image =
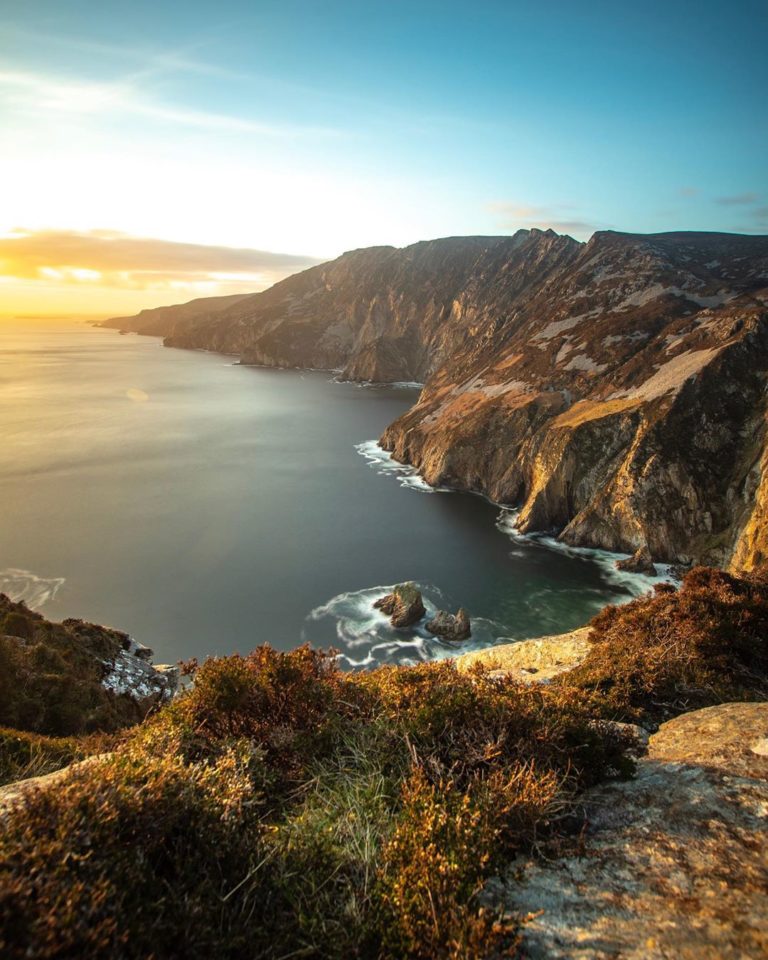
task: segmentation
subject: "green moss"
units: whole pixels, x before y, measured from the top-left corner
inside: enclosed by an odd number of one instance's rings
[[[396,585],[393,589],[393,593],[401,599],[405,605],[409,605],[416,602],[421,596],[420,592],[413,582],[407,582],[402,584]]]

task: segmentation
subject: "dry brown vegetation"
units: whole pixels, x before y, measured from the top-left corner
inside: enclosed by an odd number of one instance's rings
[[[483,907],[482,889],[519,851],[556,850],[559,837],[579,826],[579,792],[603,779],[632,773],[620,730],[593,722],[595,717],[651,720],[722,699],[766,696],[766,586],[758,579],[742,580],[713,570],[695,570],[676,593],[670,588],[595,618],[592,650],[583,666],[547,686],[527,686],[477,670],[459,674],[451,661],[349,674],[338,670],[333,657],[304,647],[286,654],[262,646],[249,655],[211,659],[197,669],[194,686],[127,735],[110,757],[75,771],[53,788],[35,793],[0,818],[0,955],[10,958],[254,958],[476,958],[516,954],[517,919]]]
[[[557,679],[557,684],[579,692],[593,715],[615,719],[637,721],[652,725],[682,712],[734,700],[768,700],[768,583],[763,570],[747,578],[734,576],[721,570],[699,567],[688,573],[678,591],[668,585],[657,586],[654,596],[641,598],[622,607],[608,607],[592,620],[591,650],[583,664]]]

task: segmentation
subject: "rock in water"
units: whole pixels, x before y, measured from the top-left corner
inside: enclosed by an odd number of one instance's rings
[[[647,545],[643,545],[636,550],[634,554],[630,557],[616,562],[616,568],[623,571],[645,574],[655,576],[657,572]]]
[[[373,604],[374,608],[382,610],[386,614],[390,616],[392,627],[401,628],[410,626],[418,622],[426,613],[421,593],[412,582],[396,585],[392,593],[381,598]]]
[[[426,627],[429,632],[448,640],[457,641],[465,640],[471,636],[471,625],[469,616],[464,608],[460,608],[456,615],[440,610],[433,619],[427,622]]]

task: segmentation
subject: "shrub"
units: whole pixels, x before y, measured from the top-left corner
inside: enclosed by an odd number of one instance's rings
[[[621,764],[622,743],[595,733],[571,695],[527,688],[483,674],[459,675],[451,662],[343,675],[331,657],[303,648],[283,655],[263,646],[248,657],[218,658],[200,666],[194,687],[132,732],[116,754],[6,814],[0,825],[0,953],[8,957],[97,956],[153,957],[469,957],[514,942],[513,925],[484,911],[477,894],[504,857],[560,832],[578,790]]]
[[[608,607],[592,620],[591,650],[583,664],[558,678],[556,683],[580,693],[588,710],[595,716],[654,724],[685,711],[734,700],[768,700],[768,585],[762,578],[739,578],[720,570],[699,567],[686,574],[679,591],[662,584],[651,598],[645,597],[621,607]]]
[[[4,957],[223,957],[248,955],[244,945],[253,942],[250,920],[253,864],[259,860],[260,831],[252,810],[256,800],[249,771],[250,757],[232,750],[213,765],[184,765],[178,758],[146,759],[127,748],[118,756],[72,775],[53,789],[32,793],[20,813],[5,816],[0,846],[0,954]]]
[[[520,766],[510,771],[495,770],[486,778],[478,778],[463,792],[452,782],[432,784],[421,769],[415,768],[403,788],[403,804],[392,835],[383,851],[379,890],[386,955],[428,958],[446,957],[452,960],[488,955],[495,947],[514,942],[515,926],[501,916],[495,916],[477,903],[489,872],[522,845],[529,845],[539,823],[547,821],[561,806],[561,792],[557,777],[552,772],[539,777],[533,767]]]

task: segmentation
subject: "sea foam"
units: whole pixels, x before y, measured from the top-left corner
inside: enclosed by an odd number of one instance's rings
[[[32,609],[38,609],[55,598],[58,591],[65,582],[65,578],[44,578],[24,569],[12,568],[0,569],[0,592],[4,593],[16,602],[23,601]]]
[[[342,593],[311,611],[307,618],[307,628],[304,634],[305,639],[311,639],[312,623],[328,619],[335,621],[335,631],[340,650],[339,657],[348,667],[360,668],[383,663],[394,663],[408,665],[455,656],[464,652],[493,644],[501,630],[500,625],[480,617],[472,619],[473,641],[465,643],[450,643],[433,636],[426,630],[425,623],[440,609],[453,609],[452,604],[439,588],[432,584],[416,583],[422,593],[426,614],[420,622],[408,628],[400,629],[392,627],[389,617],[373,607],[375,601],[393,591],[394,584],[382,585]]]

